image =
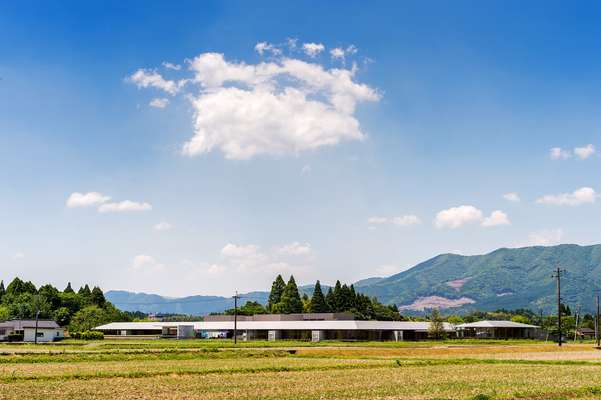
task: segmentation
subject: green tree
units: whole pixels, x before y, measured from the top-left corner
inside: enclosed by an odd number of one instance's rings
[[[251,315],[264,314],[268,313],[264,306],[259,303],[255,301],[247,301],[244,305],[238,308],[238,315],[246,315],[250,316]],[[229,315],[234,315],[235,311],[233,308],[224,311],[224,314]]]
[[[446,332],[444,326],[443,320],[439,311],[437,308],[433,308],[431,313],[430,320],[430,325],[428,331],[428,335],[430,338],[438,340],[446,338]]]
[[[1,305],[0,303],[0,322],[8,320],[10,316],[8,307],[5,305]]]
[[[6,287],[6,296],[18,296],[25,293],[33,294],[37,291],[35,287],[32,282],[25,282],[16,276],[11,283]]]
[[[111,322],[110,313],[107,313],[104,309],[94,305],[90,305],[85,307],[77,312],[71,319],[69,326],[69,332],[81,332],[89,330],[106,323]]]
[[[530,323],[530,321],[526,316],[522,315],[514,315],[511,319],[511,321],[519,323],[528,324]]]
[[[319,280],[317,280],[313,291],[313,294],[310,301],[310,313],[321,313],[328,312],[329,309],[326,303],[326,300],[323,294]]]
[[[303,308],[303,313],[308,313],[312,312],[310,310],[311,300],[308,295],[307,293],[304,293],[301,299]]]
[[[458,325],[463,323],[464,321],[462,317],[460,316],[454,315],[452,315],[447,317],[447,322],[448,322],[454,325]]]
[[[104,296],[103,291],[98,287],[96,286],[92,289],[90,298],[93,305],[96,305],[101,307],[105,304],[106,300]]]
[[[328,310],[332,312],[335,312],[335,302],[336,304],[335,298],[332,287],[329,287],[325,299]]]
[[[278,275],[274,281],[271,289],[268,301],[267,307],[269,311],[274,312],[274,308],[277,304],[281,302],[281,298],[284,291],[286,285],[281,275]]]
[[[68,282],[67,286],[64,290],[63,293],[74,293],[74,290],[72,289],[71,282]]]
[[[53,314],[52,318],[61,326],[68,326],[70,322],[71,318],[71,313],[68,308],[64,307],[60,307],[53,312]]]
[[[1,280],[0,283],[0,303],[6,292],[3,280]]]
[[[65,291],[59,295],[61,300],[61,307],[64,307],[68,309],[71,315],[75,314],[75,313],[81,309],[82,303],[78,294],[73,291]]]
[[[49,284],[47,284],[40,287],[37,293],[44,298],[50,305],[52,309],[56,309],[56,308],[60,307],[61,303],[60,292],[56,288]]]
[[[6,296],[9,298],[9,302],[6,303],[8,310],[9,315],[9,319],[30,319],[34,317],[33,302],[33,294],[29,293],[22,293],[18,295],[11,294]]]
[[[281,301],[278,306],[278,311],[286,314],[297,313],[303,313],[303,306],[294,277],[292,275],[285,287],[281,297]]]
[[[334,287],[331,298],[331,303],[328,303],[328,304],[333,312],[338,312],[342,311],[342,286],[339,280],[337,280]]]
[[[36,314],[38,314],[40,318],[44,319],[45,318],[50,318],[52,314],[52,307],[45,297],[39,294],[36,294],[31,296],[31,302],[32,318],[35,318]]]

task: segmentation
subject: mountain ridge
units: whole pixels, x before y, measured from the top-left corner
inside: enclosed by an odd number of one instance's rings
[[[563,301],[571,305],[580,305],[586,313],[592,311],[595,293],[601,289],[601,245],[562,244],[554,246],[535,246],[516,248],[500,248],[485,254],[468,256],[449,253],[439,254],[408,269],[387,277],[366,278],[355,282],[356,291],[378,298],[383,303],[396,304],[407,314],[420,313],[434,307],[444,308],[448,312],[465,312],[473,310],[489,311],[501,308],[511,309],[522,308],[552,312],[555,306],[555,281],[551,276],[557,265],[565,270],[562,292]],[[108,300],[120,308],[130,311],[136,310],[147,312],[166,312],[202,315],[233,307],[233,299],[219,296],[189,296],[181,298],[169,299],[158,295],[134,293],[123,291],[110,291],[106,293]],[[257,301],[265,305],[269,292],[256,291],[242,295],[244,300]],[[311,294],[312,284],[299,287],[302,293]]]

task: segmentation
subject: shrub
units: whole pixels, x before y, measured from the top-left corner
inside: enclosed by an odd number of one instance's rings
[[[70,332],[70,337],[75,339],[90,340],[103,340],[105,335],[101,332],[95,331],[86,330],[88,331],[78,332]]]
[[[11,333],[7,335],[7,338],[8,342],[20,342],[24,340],[24,336],[23,334]]]

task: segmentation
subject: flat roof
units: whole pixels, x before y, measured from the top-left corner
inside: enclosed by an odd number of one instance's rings
[[[477,322],[461,324],[456,326],[457,329],[474,328],[540,328],[538,326],[510,321],[498,320],[485,320],[483,321],[477,321]]]
[[[430,322],[412,321],[359,321],[355,320],[339,321],[326,320],[322,321],[237,321],[237,330],[379,330],[418,331],[427,332],[430,326]],[[197,322],[115,322],[99,326],[93,329],[102,331],[107,330],[160,330],[164,327],[188,326],[193,325],[195,330],[204,331],[225,331],[234,329],[234,321],[199,321]],[[444,326],[447,331],[455,330],[451,324],[445,322]]]

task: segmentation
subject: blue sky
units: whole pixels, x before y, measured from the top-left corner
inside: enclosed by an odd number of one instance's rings
[[[293,274],[302,282],[358,279],[397,272],[442,252],[476,254],[507,246],[566,243],[597,244],[601,235],[600,217],[601,81],[599,6],[593,2],[381,2],[368,5],[363,2],[194,2],[95,2],[20,2],[4,6],[0,18],[0,277],[8,280],[17,275],[40,283],[49,281],[63,288],[67,281],[168,295],[217,294],[267,288],[276,273]]]

